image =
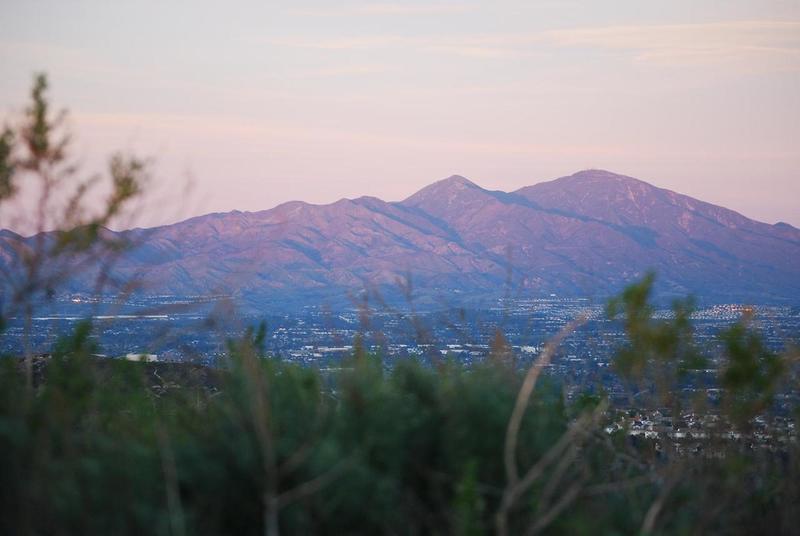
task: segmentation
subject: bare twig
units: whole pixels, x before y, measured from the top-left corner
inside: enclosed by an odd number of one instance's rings
[[[178,488],[178,480],[176,464],[174,454],[167,433],[159,421],[157,424],[157,436],[165,480],[165,484],[167,499],[167,503],[172,535],[179,536],[185,534],[185,528],[184,517],[180,494]]]
[[[580,317],[561,329],[558,334],[548,342],[538,360],[529,368],[519,392],[507,427],[504,454],[504,460],[508,484],[515,484],[519,479],[516,455],[518,436],[524,414],[541,372],[551,361],[560,343],[570,334],[586,321],[586,317]]]
[[[567,452],[563,455],[550,476],[543,490],[537,506],[537,517],[543,516],[545,509],[551,502],[552,498],[560,484],[565,474],[575,459],[579,451],[578,446],[574,444],[569,447]]]
[[[659,495],[651,505],[646,514],[639,532],[642,534],[651,534],[655,526],[658,516],[663,508],[664,505],[672,490],[678,482],[678,478],[674,477],[665,483]]]
[[[571,504],[578,498],[584,485],[585,479],[581,479],[577,481],[561,495],[560,499],[555,503],[551,509],[542,515],[537,517],[533,525],[526,531],[526,535],[533,535],[539,533],[551,523]]]
[[[316,493],[320,491],[344,473],[347,468],[351,465],[353,458],[349,458],[339,462],[326,472],[287,491],[280,493],[277,498],[277,502],[278,508],[282,508],[291,503]]]
[[[652,483],[655,477],[652,475],[642,475],[644,476],[634,477],[629,479],[606,483],[587,487],[584,491],[584,495],[595,495],[625,490],[647,484]]]
[[[516,457],[519,432],[524,414],[542,370],[549,364],[561,342],[581,324],[586,320],[579,318],[567,325],[552,339],[548,342],[538,360],[529,368],[519,392],[507,427],[504,451],[504,463],[506,471],[507,483],[500,506],[495,519],[497,533],[501,536],[506,536],[508,529],[508,516],[510,511],[519,495],[523,493],[560,454],[572,439],[574,427],[570,428],[528,472],[523,482],[520,481]]]
[[[322,424],[328,413],[328,406],[324,403],[324,399],[321,399],[317,409],[317,414],[315,420],[316,427],[309,435],[308,439],[299,447],[294,450],[293,454],[277,467],[279,475],[285,475],[290,473],[305,462],[309,458],[313,451],[322,428]]]

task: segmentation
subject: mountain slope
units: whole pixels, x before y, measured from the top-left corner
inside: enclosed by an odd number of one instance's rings
[[[754,221],[732,211],[653,186],[639,180],[599,170],[590,170],[509,193],[486,190],[458,175],[434,183],[401,202],[390,203],[369,196],[320,206],[293,201],[262,212],[209,214],[172,225],[123,233],[141,245],[116,264],[117,277],[122,280],[146,273],[144,293],[190,295],[233,294],[255,309],[268,309],[279,304],[298,306],[326,302],[346,304],[348,293],[375,286],[394,299],[401,296],[397,282],[411,276],[416,296],[432,304],[438,300],[462,302],[502,295],[510,281],[512,292],[526,295],[557,294],[601,297],[611,294],[652,269],[658,271],[661,293],[680,295],[692,293],[711,300],[800,301],[800,230],[786,224],[770,225]],[[71,281],[72,290],[88,290],[88,278]],[[15,239],[9,232],[2,243]]]
[[[649,266],[658,271],[662,279],[673,284],[678,291],[683,289],[700,294],[712,293],[734,297],[746,294],[777,298],[783,294],[796,294],[798,285],[798,262],[800,258],[800,231],[788,225],[769,225],[751,220],[733,211],[650,185],[639,180],[599,170],[588,170],[570,176],[524,188],[515,192],[540,208],[589,222],[597,222],[633,238],[642,246],[641,258],[628,258],[630,265]],[[592,247],[597,237],[583,236],[581,242],[584,247]]]

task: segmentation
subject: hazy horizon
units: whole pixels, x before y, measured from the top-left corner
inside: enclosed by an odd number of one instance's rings
[[[321,204],[368,195],[391,201],[403,199],[428,184],[457,173],[488,189],[509,191],[591,168],[605,169],[725,207],[762,222],[800,224],[800,150],[800,4],[781,1],[676,1],[666,5],[624,1],[600,5],[592,2],[343,2],[333,8],[326,2],[254,3],[223,9],[210,2],[174,4],[41,1],[0,5],[0,54],[5,68],[0,84],[0,112],[10,118],[24,107],[34,71],[49,73],[54,104],[69,109],[77,154],[88,173],[100,169],[104,157],[120,147],[155,159],[156,193],[176,206],[143,213],[137,224],[148,227],[211,212],[264,210],[292,199]],[[189,176],[193,185],[190,197],[182,194]]]

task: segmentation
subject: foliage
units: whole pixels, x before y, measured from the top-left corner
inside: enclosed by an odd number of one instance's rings
[[[504,333],[496,332],[488,363],[467,369],[447,360],[429,368],[412,359],[388,369],[356,339],[353,355],[336,374],[326,375],[264,355],[265,324],[229,341],[226,366],[218,371],[190,364],[140,363],[101,358],[88,321],[54,345],[48,357],[0,358],[0,533],[5,534],[398,534],[515,534],[792,533],[800,523],[800,451],[793,433],[760,444],[751,428],[755,419],[772,419],[775,396],[794,372],[788,357],[769,351],[746,318],[720,335],[725,351],[715,381],[725,394],[701,440],[683,441],[668,433],[656,439],[629,434],[632,415],[671,411],[676,419],[685,401],[679,394],[711,360],[693,342],[691,299],[675,302],[671,318],[653,319],[651,275],[609,303],[609,316],[620,321],[628,337],[612,363],[635,397],[635,405],[620,407],[593,391],[568,400],[560,384],[542,372],[577,321],[553,339],[529,370],[518,371]],[[25,268],[22,280],[3,283],[14,295],[2,304],[0,323],[13,307],[30,316],[37,299],[48,295],[65,277],[50,268],[60,261],[70,272],[125,246],[105,242],[103,228],[139,194],[146,167],[140,160],[113,157],[110,168],[112,191],[102,211],[87,216],[83,199],[91,182],[79,183],[60,215],[43,219],[55,224],[55,233],[17,240],[16,259]],[[66,163],[68,138],[55,136],[64,116],[50,114],[45,77],[37,77],[23,127],[0,135],[0,203],[17,196],[20,169],[41,180],[45,210],[51,190],[76,172]]]
[[[229,346],[229,366],[212,378],[195,376],[200,367],[97,359],[88,324],[81,325],[72,336],[58,342],[32,398],[25,397],[17,359],[3,359],[0,377],[0,524],[3,533],[186,533],[209,534],[288,533],[441,533],[474,534],[492,533],[506,482],[503,455],[506,428],[523,376],[496,361],[470,370],[449,362],[433,369],[409,359],[387,372],[376,357],[368,354],[348,362],[331,383],[315,371],[260,356],[264,330],[252,330]],[[714,455],[659,454],[657,444],[587,426],[580,429],[582,435],[566,435],[580,419],[602,405],[599,399],[586,395],[574,405],[566,404],[557,382],[541,379],[525,412],[518,442],[518,459],[522,467],[536,466],[566,436],[564,453],[552,461],[512,511],[509,529],[514,534],[529,531],[569,494],[571,500],[540,529],[556,533],[635,533],[659,500],[661,505],[652,532],[718,531],[728,533],[789,532],[798,520],[798,450],[794,442],[774,452],[733,442],[707,443]],[[752,333],[736,335],[738,341],[752,341],[736,350],[755,348]],[[606,411],[600,424],[610,424],[615,412]],[[740,369],[741,355],[732,361],[733,371]],[[747,389],[761,390],[761,379]]]
[[[101,180],[97,177],[82,179],[77,176],[78,170],[69,158],[70,136],[66,131],[66,112],[53,113],[47,94],[48,82],[44,74],[35,75],[29,106],[25,110],[18,128],[6,126],[0,135],[0,214],[17,216],[17,221],[1,221],[3,225],[16,224],[32,236],[3,233],[0,242],[0,329],[4,326],[6,317],[21,316],[29,323],[35,309],[53,297],[57,288],[74,276],[94,276],[98,291],[111,282],[110,269],[116,254],[130,246],[128,242],[103,231],[127,215],[133,200],[140,196],[143,184],[149,179],[148,164],[137,158],[116,153],[109,159],[109,193],[104,201],[93,200],[90,195]],[[31,380],[30,362],[33,350],[27,343],[25,353],[28,360],[28,384]],[[11,210],[16,205],[17,213]]]
[[[751,420],[769,407],[784,375],[786,364],[780,356],[768,350],[759,336],[747,326],[746,317],[720,334],[726,349],[727,362],[721,376],[721,385],[725,390],[725,402],[734,421],[742,427],[746,427]]]

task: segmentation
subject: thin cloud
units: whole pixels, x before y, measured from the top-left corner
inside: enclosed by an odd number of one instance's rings
[[[79,128],[126,132],[135,129],[146,129],[149,139],[163,137],[186,140],[212,139],[236,140],[236,144],[245,143],[260,147],[283,143],[330,145],[382,148],[401,148],[428,151],[462,152],[495,155],[597,155],[624,154],[624,147],[612,144],[595,142],[591,143],[531,143],[478,141],[467,136],[463,138],[451,137],[444,138],[435,134],[410,136],[354,127],[349,129],[317,127],[272,121],[264,122],[232,116],[195,114],[191,115],[157,114],[77,114],[75,118]]]
[[[639,61],[682,64],[691,63],[715,63],[736,61],[742,63],[754,62],[764,59],[777,60],[786,66],[800,67],[800,21],[731,21],[708,23],[660,25],[637,25],[557,30],[545,32],[544,36],[548,42],[557,47],[583,47],[592,49],[613,50],[630,53]]]
[[[326,39],[310,39],[289,37],[281,38],[269,39],[267,43],[278,46],[293,48],[302,48],[326,50],[341,50],[372,49],[406,45],[413,45],[418,43],[420,39],[400,36],[382,35],[384,36],[371,36],[349,37]]]
[[[549,41],[562,46],[597,46],[610,48],[639,49],[667,48],[685,46],[691,47],[726,46],[738,46],[768,42],[783,42],[789,45],[797,46],[800,42],[800,21],[728,21],[705,23],[652,25],[632,25],[554,30],[548,31],[543,34]]]
[[[505,35],[483,35],[459,37],[381,35],[324,39],[280,38],[268,40],[271,45],[286,47],[336,51],[341,50],[372,50],[392,48],[398,48],[426,53],[436,53],[478,58],[491,58],[514,57],[539,53],[528,45],[534,42],[541,42],[541,38],[533,36]]]
[[[476,9],[476,5],[461,3],[419,4],[397,3],[367,3],[363,4],[333,8],[290,9],[289,13],[293,15],[317,17],[364,16],[400,16],[431,15],[464,13]]]
[[[324,68],[302,72],[298,74],[298,78],[332,78],[367,75],[386,73],[390,70],[387,66],[379,65],[344,65],[346,66]]]
[[[462,13],[468,11],[474,10],[476,6],[462,3],[436,4],[415,4],[393,3],[387,3],[383,4],[366,4],[358,7],[357,11],[364,14],[383,15],[416,15],[443,14]]]
[[[630,54],[634,60],[644,62],[683,64],[710,63],[752,65],[764,69],[800,69],[800,21],[732,21],[693,24],[637,25],[566,29],[529,33],[438,36],[369,35],[324,39],[285,38],[270,41],[273,45],[324,50],[362,50],[394,48],[489,59],[555,53],[558,49],[577,48]]]

